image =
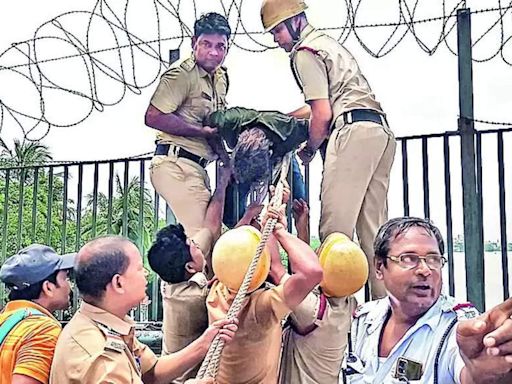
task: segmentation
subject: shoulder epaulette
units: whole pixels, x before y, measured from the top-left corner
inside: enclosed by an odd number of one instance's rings
[[[476,318],[479,314],[478,310],[474,307],[474,305],[468,302],[466,303],[461,303],[456,305],[452,307],[452,311],[456,313],[458,320],[468,320]]]
[[[195,60],[191,57],[182,62],[180,65],[180,67],[189,72],[193,70],[196,64]]]
[[[372,310],[374,309],[377,303],[377,301],[372,301],[365,303],[361,304],[355,308],[351,316],[355,319],[360,317],[363,315],[367,314]]]
[[[125,350],[126,344],[122,338],[120,334],[114,331],[110,328],[100,323],[96,323],[98,327],[104,334],[106,339],[105,350],[108,350],[116,352],[121,353]]]
[[[229,88],[230,83],[227,68],[224,66],[220,66],[218,70],[219,75],[223,77],[224,77],[226,84],[226,93]]]
[[[312,53],[316,55],[320,54],[319,53],[319,51],[313,48],[306,46],[301,46],[297,48],[297,51],[307,51]]]

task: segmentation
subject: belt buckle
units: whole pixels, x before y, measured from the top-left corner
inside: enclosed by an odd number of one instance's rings
[[[178,157],[179,155],[180,147],[172,144],[169,144],[169,147],[168,156],[172,154],[172,156],[174,156]]]
[[[351,124],[353,123],[353,119],[352,112],[350,111],[346,112],[345,111],[344,122],[346,124]]]

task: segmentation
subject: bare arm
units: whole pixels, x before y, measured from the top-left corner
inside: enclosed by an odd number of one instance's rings
[[[40,381],[28,376],[19,374],[14,374],[12,377],[12,379],[11,384],[41,384],[41,382]]]
[[[309,101],[311,108],[311,115],[309,131],[309,135],[306,146],[301,149],[298,154],[304,164],[308,164],[312,159],[318,149],[329,135],[329,131],[333,115],[331,106],[328,99],[318,99]]]
[[[185,120],[173,113],[165,114],[150,104],[145,115],[145,124],[150,127],[172,135],[191,137],[210,137],[216,133],[216,129],[208,127],[204,127],[188,123]]]
[[[189,369],[200,363],[206,354],[209,346],[200,338],[199,338],[183,349],[175,353],[165,356],[159,358],[157,363],[153,369],[143,375],[143,382],[146,384],[153,384],[168,383],[185,372]]]
[[[297,199],[293,201],[292,208],[293,215],[297,232],[297,237],[306,243],[310,244],[309,218],[309,208],[306,201],[302,199],[298,200]]]
[[[216,240],[220,235],[225,202],[226,189],[230,179],[232,170],[229,166],[225,166],[219,167],[219,172],[217,185],[214,193],[210,200],[206,213],[204,222],[204,226],[210,230]]]
[[[285,204],[278,210],[269,207],[265,221],[270,218],[279,219],[274,228],[273,234],[277,241],[283,248],[288,255],[288,259],[292,270],[292,275],[285,281],[283,289],[285,302],[292,311],[299,305],[313,288],[321,282],[323,275],[322,270],[315,252],[311,249],[309,245],[291,234],[286,229],[286,218],[284,212]],[[280,267],[280,260],[277,260],[271,248],[272,264],[271,268],[272,272],[271,277],[278,283],[284,274],[284,268]]]
[[[228,166],[230,163],[230,159],[223,142],[221,137],[218,135],[214,135],[214,136],[207,138],[207,141],[210,146],[217,155],[222,162],[224,166]],[[206,127],[206,129],[211,129],[208,127]]]
[[[256,226],[255,220],[257,220],[264,206],[261,204],[255,203],[251,203],[246,209],[245,213],[235,226],[235,228],[237,228],[244,225],[252,225],[258,228],[258,229],[262,229]]]
[[[270,269],[269,276],[271,280],[275,285],[279,285],[283,277],[287,272],[281,261],[281,256],[279,250],[279,244],[273,233],[271,234],[267,242],[267,247],[270,253],[271,257],[271,265]]]
[[[292,276],[284,283],[284,294],[285,302],[292,311],[296,306],[300,304],[312,289],[321,282],[323,276],[321,267],[319,263],[318,258],[310,246],[298,238],[290,234],[284,229],[280,229],[274,232],[276,238],[288,255],[292,271]]]
[[[318,149],[323,142],[329,135],[329,129],[333,115],[330,103],[328,99],[320,99],[318,100],[312,100],[309,102],[311,106],[311,116],[309,132],[309,137],[307,143],[308,148],[315,151]]]
[[[306,105],[303,106],[289,113],[288,114],[288,115],[296,118],[305,119],[309,119],[311,115],[311,110],[310,106],[306,104]]]
[[[183,349],[175,353],[165,356],[159,358],[156,364],[153,368],[143,375],[143,382],[146,384],[166,384],[182,374],[202,361],[206,354],[211,343],[217,334],[220,333],[223,340],[228,344],[232,339],[237,329],[237,323],[230,320],[223,319],[212,323],[209,327],[200,337]]]

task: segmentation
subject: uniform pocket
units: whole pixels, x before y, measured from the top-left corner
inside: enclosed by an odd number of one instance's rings
[[[213,98],[209,93],[203,92],[195,96],[190,98],[189,102],[189,106],[195,116],[199,117],[201,121],[208,115],[213,111]]]
[[[170,155],[155,155],[151,160],[149,168],[150,170],[155,169],[161,166],[169,165],[169,164],[173,165],[177,163],[178,159],[178,157],[170,151]]]

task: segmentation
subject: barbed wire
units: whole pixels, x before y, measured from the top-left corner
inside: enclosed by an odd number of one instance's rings
[[[472,119],[472,121],[478,123],[488,125],[500,126],[505,127],[512,127],[512,122],[503,122],[486,120],[476,119]]]
[[[203,10],[196,0],[184,2],[180,0],[155,0],[146,3],[141,11],[151,12],[152,20],[144,19],[143,28],[132,23],[133,2],[126,0],[122,3],[109,0],[97,0],[91,10],[65,12],[39,26],[31,39],[15,43],[0,54],[0,72],[15,85],[16,93],[23,89],[26,96],[20,101],[14,94],[4,92],[0,104],[0,134],[7,123],[19,129],[26,140],[41,140],[55,127],[71,127],[80,124],[95,111],[102,111],[107,107],[120,103],[128,92],[138,94],[157,80],[163,68],[168,67],[169,61],[161,54],[169,49],[180,49],[191,35],[193,22]],[[317,26],[320,30],[336,34],[335,38],[342,43],[353,37],[369,55],[378,58],[388,55],[408,36],[412,37],[422,51],[432,56],[443,43],[451,53],[457,54],[447,41],[456,26],[456,11],[466,6],[466,1],[453,0],[451,7],[443,0],[439,16],[424,18],[420,17],[422,1],[398,0],[396,20],[389,22],[366,23],[361,20],[365,15],[366,0],[336,0],[345,11],[344,21],[338,26]],[[230,20],[233,32],[230,45],[246,52],[260,53],[276,48],[262,30],[249,30],[248,24],[260,25],[258,9],[250,8],[256,4],[242,0],[217,0],[208,2],[208,10],[216,9]],[[474,49],[494,31],[499,29],[499,40],[494,50],[486,56],[473,59],[483,63],[499,56],[508,65],[512,65],[512,60],[505,49],[512,39],[504,25],[505,16],[512,13],[512,1],[495,0],[494,6],[470,11],[474,15],[485,14],[493,20],[473,42]],[[425,36],[418,30],[419,25],[439,23],[439,33],[430,45],[426,40],[432,37],[431,31]],[[376,47],[370,47],[378,39],[364,34],[377,30],[383,42]],[[59,108],[65,98],[67,109]],[[310,1],[311,12],[318,5]]]

